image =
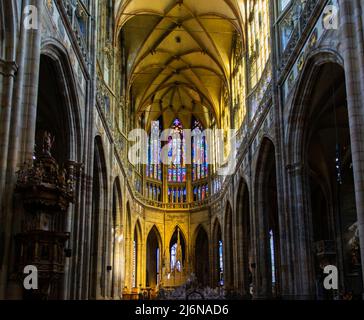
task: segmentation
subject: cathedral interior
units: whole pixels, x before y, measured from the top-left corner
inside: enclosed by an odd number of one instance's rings
[[[238,299],[338,300],[363,299],[364,219],[364,10],[360,0],[2,0],[0,8],[0,299],[114,300],[213,299]],[[38,287],[30,289],[25,286],[27,265],[37,268]],[[334,267],[337,277],[329,289],[324,285],[327,267]],[[137,128],[147,135],[136,137]],[[132,151],[139,146],[135,158]]]

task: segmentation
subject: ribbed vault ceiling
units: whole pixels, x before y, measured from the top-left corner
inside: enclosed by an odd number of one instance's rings
[[[169,125],[175,117],[179,117],[188,128],[192,114],[199,119],[206,125],[210,125],[208,119],[212,116],[219,120],[224,92],[229,90],[229,82],[231,70],[230,60],[234,36],[243,36],[241,12],[237,0],[128,0],[122,3],[117,12],[117,21],[118,35],[121,30],[126,52],[127,60],[128,87],[135,102],[138,114],[145,112],[148,121],[156,119],[163,115],[165,125]]]

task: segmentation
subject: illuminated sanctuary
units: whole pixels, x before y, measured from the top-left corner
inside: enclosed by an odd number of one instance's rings
[[[211,299],[363,299],[364,222],[364,31],[364,14],[358,1],[338,0],[4,0],[0,7],[0,299],[179,299],[184,298]],[[24,285],[27,265],[37,268],[38,288],[28,290]],[[134,162],[131,153],[141,141],[132,136],[137,128],[147,134],[136,156],[145,160]],[[326,267],[335,268],[338,276],[332,288],[325,288]]]

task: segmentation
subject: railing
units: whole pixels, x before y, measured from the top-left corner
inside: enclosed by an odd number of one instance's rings
[[[247,98],[250,111],[250,119],[251,121],[255,117],[256,113],[261,105],[271,84],[272,76],[272,66],[271,57],[269,57],[266,64],[263,72],[260,79],[257,84],[251,91]]]
[[[78,45],[79,45],[83,57],[87,62],[87,51],[88,53],[87,46],[85,40],[85,36],[81,30],[78,20],[79,19],[74,19],[73,27],[75,35],[76,35]]]
[[[88,56],[88,52],[87,45],[85,40],[85,36],[81,30],[78,20],[76,17],[76,14],[77,6],[81,6],[81,4],[79,4],[78,0],[58,0],[57,2],[59,6],[61,6],[66,14],[66,18],[67,18],[74,34],[76,42],[78,46],[83,59],[87,64]],[[87,21],[85,23],[87,26]]]
[[[206,199],[201,201],[197,201],[186,203],[168,203],[156,201],[147,198],[137,192],[135,192],[135,198],[145,205],[148,206],[159,209],[170,210],[185,210],[202,209],[208,206],[215,198],[215,196],[213,195]]]
[[[307,0],[305,6],[302,11],[297,23],[293,31],[286,47],[282,54],[280,61],[280,65],[278,70],[280,75],[286,67],[289,62],[302,35],[305,31],[314,12],[316,12],[322,3],[322,0]]]
[[[264,92],[262,97],[261,97],[259,105],[249,125],[250,128],[256,128],[258,123],[261,118],[262,115],[268,106],[271,99],[272,93],[272,82],[270,81],[267,85],[265,92]]]

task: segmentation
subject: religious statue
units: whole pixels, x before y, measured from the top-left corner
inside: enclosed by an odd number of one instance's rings
[[[43,154],[50,156],[51,156],[51,152],[50,152],[55,141],[55,137],[51,135],[51,133],[47,131],[44,131],[43,138]]]
[[[348,242],[348,246],[350,251],[351,257],[351,263],[353,267],[360,265],[360,252],[359,239],[359,235],[358,222],[355,222],[355,223],[351,225],[348,229],[348,230],[350,234],[350,238]]]

